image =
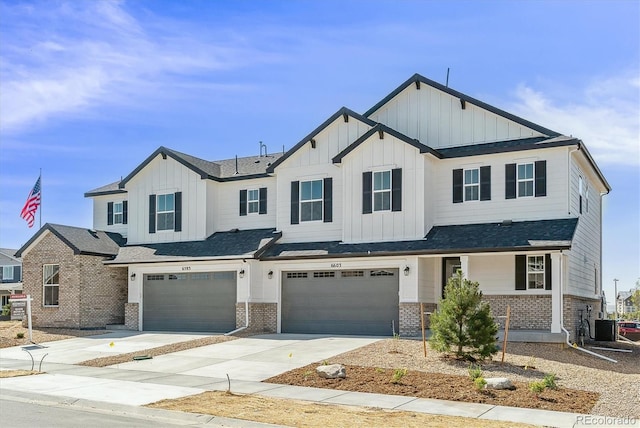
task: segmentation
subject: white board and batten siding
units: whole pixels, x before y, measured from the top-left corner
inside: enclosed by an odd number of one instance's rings
[[[439,148],[484,143],[496,141],[535,137],[543,135],[534,130],[467,102],[463,110],[459,98],[427,85],[422,85],[419,91],[413,83],[407,87],[386,104],[371,115],[370,119],[384,124],[435,149]]]
[[[578,224],[569,258],[569,273],[567,293],[588,297],[598,297],[602,286],[601,281],[601,241],[602,237],[601,220],[601,198],[600,193],[606,191],[588,164],[584,162],[581,155],[574,152],[570,164],[570,179],[569,208],[571,216],[579,218]],[[580,213],[580,198],[579,190],[580,176],[583,180],[583,201],[582,213]],[[588,211],[585,203],[587,188],[589,193],[588,202]]]
[[[236,228],[242,230],[270,228],[276,228],[276,210],[277,198],[276,177],[266,177],[256,179],[228,181],[224,182],[207,181],[207,232],[207,236],[218,231],[227,231]],[[261,188],[267,188],[267,214],[250,213],[240,217],[240,190],[257,190]]]
[[[279,242],[307,242],[341,240],[342,236],[343,195],[342,182],[342,173],[339,166],[333,164],[332,159],[349,145],[369,130],[369,126],[351,117],[347,123],[342,117],[338,117],[335,121],[313,137],[317,145],[313,149],[310,142],[306,143],[276,168],[277,182],[277,229],[284,233]],[[291,181],[306,181],[322,179],[332,177],[332,202],[333,206],[331,222],[315,221],[301,222],[298,224],[291,224],[290,217]]]
[[[437,162],[433,186],[434,194],[428,207],[435,210],[433,223],[437,226],[476,223],[499,222],[504,220],[523,221],[568,218],[567,205],[568,178],[567,171],[567,148],[560,148],[534,150],[449,159]],[[505,164],[531,163],[546,160],[546,197],[523,197],[512,199],[505,199]],[[453,185],[453,170],[479,168],[483,166],[491,166],[491,201],[466,201],[459,203],[453,203],[452,193]]]
[[[134,244],[201,240],[206,238],[207,198],[206,180],[201,179],[199,175],[170,157],[163,159],[159,154],[125,185],[129,198],[129,231],[128,244]],[[158,231],[149,234],[149,195],[154,194],[158,195],[171,193],[182,192],[182,231]]]
[[[108,225],[108,202],[119,203],[129,199],[127,193],[120,193],[118,194],[93,196],[93,229],[117,233],[121,234],[123,237],[127,237],[128,233],[128,224],[119,223],[119,224]]]
[[[385,132],[383,140],[376,133],[350,153],[342,161],[341,172],[344,183],[344,205],[342,214],[344,227],[342,240],[347,243],[420,239],[424,237],[425,223],[425,195],[423,188],[428,163],[418,149]],[[402,211],[381,211],[363,214],[363,172],[371,172],[391,170],[397,168],[402,168]]]

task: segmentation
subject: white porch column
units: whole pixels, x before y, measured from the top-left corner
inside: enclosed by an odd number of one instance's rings
[[[551,253],[551,265],[552,270],[551,275],[552,282],[551,303],[552,308],[551,319],[551,333],[562,333],[561,329],[563,320],[563,312],[562,291],[564,287],[563,279],[564,277],[562,273],[564,269],[564,256],[560,253]]]
[[[469,270],[469,256],[460,256],[461,265],[461,269],[463,274],[463,278],[468,279],[470,279]]]

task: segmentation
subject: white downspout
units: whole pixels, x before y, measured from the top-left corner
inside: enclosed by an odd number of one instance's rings
[[[580,347],[575,344],[571,344],[569,340],[570,334],[562,325],[562,330],[565,332],[566,336],[566,344],[573,348],[584,352],[589,354],[600,358],[617,364],[617,360],[612,359],[603,355],[598,354],[596,353]]]
[[[249,327],[249,301],[250,297],[251,269],[247,268],[246,271],[247,279],[246,283],[247,285],[247,289],[245,301],[245,325],[236,329],[231,331],[224,334],[225,336],[229,336],[246,329]]]

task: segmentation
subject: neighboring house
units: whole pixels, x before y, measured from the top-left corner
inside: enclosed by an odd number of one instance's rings
[[[16,294],[22,292],[22,262],[20,258],[16,256],[16,249],[0,249],[0,278],[1,282],[0,287],[0,291],[1,307],[9,303],[10,294]]]
[[[511,329],[536,332],[529,339],[562,341],[563,326],[573,335],[582,309],[591,304],[594,316],[601,312],[601,201],[611,189],[581,140],[563,135],[513,115],[416,74],[362,115],[343,107],[285,153],[256,156],[211,162],[161,146],[122,180],[85,193],[94,203],[94,228],[120,234],[128,240],[113,259],[105,259],[104,266],[128,271],[128,290],[124,321],[129,329],[144,330],[227,331],[248,326],[249,330],[306,333],[392,335],[418,335],[420,327],[420,303],[430,312],[436,308],[448,278],[459,269],[479,285],[496,318],[506,315],[507,304],[511,307]]]
[[[633,297],[634,289],[629,291],[619,291],[616,300],[617,308],[617,312],[620,318],[624,318],[625,315],[638,311],[633,301]]]
[[[23,293],[31,295],[32,300],[31,308],[33,325],[37,327],[102,328],[109,324],[122,324],[124,320],[124,306],[127,299],[127,269],[106,267],[103,261],[111,259],[117,254],[124,240],[120,234],[46,223],[17,253],[22,257],[24,282]]]

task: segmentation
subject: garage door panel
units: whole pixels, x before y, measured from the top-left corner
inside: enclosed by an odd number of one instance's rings
[[[225,332],[235,329],[236,280],[234,272],[224,272],[225,275],[214,275],[213,273],[150,275],[145,276],[143,288],[143,330],[178,331],[194,331]]]
[[[321,272],[324,276],[314,278],[314,272],[301,273],[297,272],[289,277],[283,273],[281,320],[281,328],[282,332],[299,333],[347,334],[389,335],[393,333],[393,325],[398,326],[398,270],[384,272],[384,276],[371,275],[371,271],[362,271],[362,276],[343,276],[341,272],[335,272],[333,276],[328,276],[326,272]]]

